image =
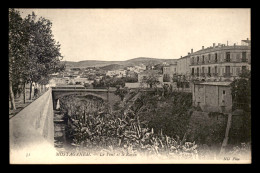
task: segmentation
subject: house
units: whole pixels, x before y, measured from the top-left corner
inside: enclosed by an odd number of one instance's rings
[[[177,73],[177,63],[173,64],[171,64],[169,65],[163,66],[163,76],[164,82],[169,82],[173,80],[170,80],[174,77],[172,76]]]
[[[232,101],[231,88],[230,86],[231,82],[204,82],[200,83],[194,83],[192,87],[192,92],[193,106],[201,108],[203,112],[217,112],[228,113],[232,112]]]
[[[122,77],[126,77],[126,70],[115,70],[111,71],[107,71],[106,76],[114,77],[121,78]]]

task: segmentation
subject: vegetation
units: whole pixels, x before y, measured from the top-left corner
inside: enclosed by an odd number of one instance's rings
[[[58,72],[64,70],[65,66],[59,62],[62,58],[60,51],[60,44],[56,42],[53,38],[52,31],[51,32],[52,23],[48,20],[42,17],[38,18],[35,14],[29,15],[23,20],[18,10],[10,9],[9,12],[9,87],[10,97],[12,109],[16,110],[14,99],[15,94],[25,91],[25,86],[28,82],[30,85],[30,98],[31,100],[32,86],[33,83],[38,83],[43,85],[47,84],[50,78],[50,74]]]
[[[166,135],[161,132],[156,134],[152,128],[149,128],[146,122],[140,120],[140,117],[132,112],[131,110],[127,110],[124,115],[117,112],[104,111],[106,108],[99,105],[96,110],[92,110],[92,112],[86,112],[90,107],[88,102],[79,104],[72,98],[67,97],[60,102],[62,111],[69,119],[69,133],[72,140],[72,145],[80,149],[86,149],[104,151],[104,150],[108,151],[115,150],[119,151],[123,154],[127,154],[140,153],[145,155],[149,155],[153,154],[158,155],[166,155],[172,157],[184,158],[195,158],[197,153],[195,141],[194,143],[186,142],[185,138],[176,138]],[[99,109],[102,107],[103,111]]]
[[[160,83],[156,75],[155,74],[151,74],[147,76],[145,76],[143,77],[141,82],[142,84],[146,84],[151,88],[155,87],[156,88]]]
[[[239,78],[234,80],[231,84],[231,89],[232,99],[234,104],[233,105],[234,109],[239,108],[247,112],[251,112],[251,75],[251,71],[247,70],[245,70],[240,74]]]
[[[136,78],[132,77],[125,77],[119,78],[107,76],[103,77],[100,81],[94,80],[93,86],[96,88],[103,87],[116,87],[121,86],[119,87],[124,87],[126,82],[133,82],[137,81],[137,76]]]

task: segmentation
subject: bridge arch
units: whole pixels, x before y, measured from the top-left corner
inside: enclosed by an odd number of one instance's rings
[[[107,97],[97,94],[93,93],[82,93],[78,92],[80,93],[76,92],[65,92],[63,93],[57,93],[55,97],[55,100],[59,99],[63,97],[71,95],[80,96],[92,96],[100,98],[105,101],[107,101]]]

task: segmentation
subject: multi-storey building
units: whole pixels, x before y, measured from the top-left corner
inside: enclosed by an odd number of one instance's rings
[[[187,54],[189,55],[179,58],[177,61],[177,71],[178,75],[185,76],[189,76],[190,72],[190,53]]]
[[[240,73],[247,69],[251,70],[251,41],[247,39],[248,40],[242,40],[243,44],[239,45],[233,44],[235,45],[230,46],[222,44],[215,45],[215,42],[212,47],[205,48],[202,45],[202,49],[196,52],[190,54],[190,74],[193,79],[197,79],[203,81],[232,81],[239,76]]]
[[[177,63],[173,64],[171,64],[169,65],[163,66],[163,75],[164,81],[167,80],[167,82],[170,82],[173,77],[173,75],[177,74]]]

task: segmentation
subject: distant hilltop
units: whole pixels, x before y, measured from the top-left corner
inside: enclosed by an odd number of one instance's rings
[[[107,61],[89,60],[81,61],[77,62],[69,61],[61,61],[65,63],[67,68],[77,68],[96,67],[100,67],[107,66],[111,65],[120,67],[135,66],[142,64],[147,65],[152,65],[161,64],[165,62],[169,64],[172,64],[177,62],[177,59],[162,59],[154,58],[138,57],[140,58],[129,59],[131,60],[119,61]]]

